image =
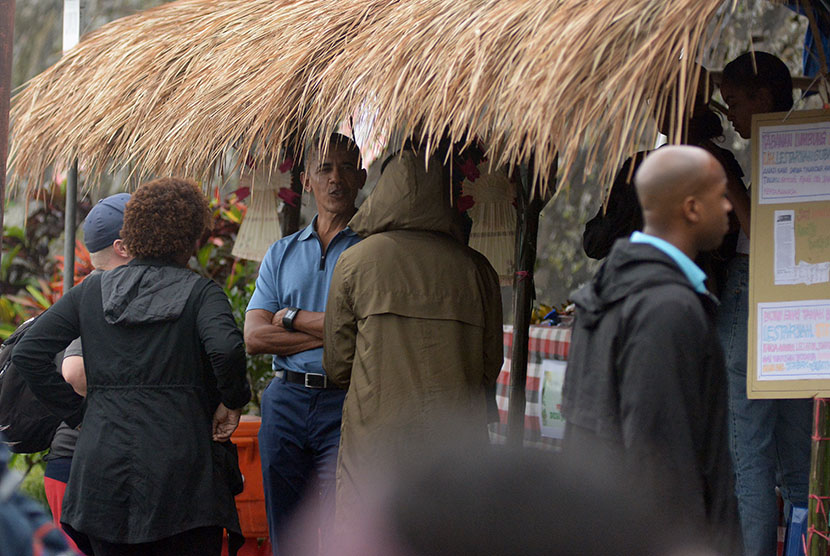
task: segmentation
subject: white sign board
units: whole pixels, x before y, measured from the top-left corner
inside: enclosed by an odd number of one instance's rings
[[[816,122],[809,125],[786,125],[760,128],[759,147],[759,204],[775,204],[830,200],[830,122]]]
[[[830,299],[819,300],[757,303],[757,380],[763,381],[814,379],[830,379]]]

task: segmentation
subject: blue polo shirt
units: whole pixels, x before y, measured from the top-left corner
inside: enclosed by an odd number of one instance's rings
[[[660,238],[637,231],[630,236],[630,241],[634,243],[647,243],[657,248],[674,260],[686,276],[693,286],[696,292],[703,294],[707,292],[705,284],[706,274],[688,256],[675,246],[668,242]]]
[[[310,224],[302,230],[276,242],[270,247],[261,264],[254,292],[246,310],[263,309],[274,313],[283,308],[292,306],[307,310],[321,312],[325,311],[328,292],[335,264],[344,250],[360,241],[360,237],[348,228],[341,231],[329,243],[326,253],[322,254],[322,245],[315,229],[317,215]],[[298,372],[323,373],[322,361],[323,349],[317,348],[286,356],[273,355],[273,366],[275,370],[286,369]]]

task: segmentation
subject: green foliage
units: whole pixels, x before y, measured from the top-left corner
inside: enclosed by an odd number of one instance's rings
[[[48,505],[44,488],[44,474],[46,463],[43,457],[49,452],[41,452],[33,454],[12,454],[9,464],[11,468],[15,469],[25,476],[20,486],[20,490],[29,497],[41,503],[46,511],[50,512]]]
[[[234,192],[223,201],[215,191],[210,204],[213,217],[213,228],[199,243],[195,254],[190,261],[190,268],[202,275],[218,282],[223,288],[229,299],[238,328],[243,329],[246,309],[255,287],[255,282],[258,272],[258,262],[236,259],[231,252],[241,221],[244,216],[246,208]],[[247,414],[260,414],[260,397],[272,375],[271,357],[267,355],[248,355],[247,360],[248,378],[253,391],[252,400],[246,409]]]
[[[252,399],[245,411],[249,414],[259,414],[261,405],[261,394],[267,386],[273,374],[270,355],[247,355],[247,367],[248,377],[253,393]],[[240,329],[244,327],[245,311],[255,286],[255,280],[250,280],[242,287],[236,285],[224,289],[229,298],[234,317]]]

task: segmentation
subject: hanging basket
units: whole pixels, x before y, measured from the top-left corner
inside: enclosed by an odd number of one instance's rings
[[[512,285],[515,266],[515,235],[516,229],[515,184],[510,180],[506,171],[502,169],[495,169],[487,174],[487,163],[482,163],[479,167],[481,174],[474,182],[466,178],[462,185],[463,195],[473,196],[474,204],[468,211],[472,224],[469,245],[486,256],[498,274],[501,285]]]
[[[252,169],[244,165],[240,181],[240,187],[249,187],[251,192],[249,204],[232,250],[232,255],[238,258],[261,261],[264,257],[271,244],[282,237],[278,212],[278,193],[281,187],[290,188],[291,176],[290,171],[283,172],[269,164],[261,164],[258,168]]]

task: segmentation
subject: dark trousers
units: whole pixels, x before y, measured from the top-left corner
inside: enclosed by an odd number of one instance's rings
[[[219,556],[221,552],[223,534],[224,530],[221,526],[195,528],[170,537],[151,542],[135,544],[110,543],[93,537],[89,538],[94,556]]]
[[[315,389],[274,379],[263,393],[261,407],[261,424],[258,436],[270,537],[274,555],[290,556],[307,550],[310,542],[317,544],[316,533],[293,537],[284,533],[285,526],[298,508],[300,502],[307,498],[324,542],[330,533],[334,517],[335,473],[340,436],[340,427],[345,391],[336,389]]]

